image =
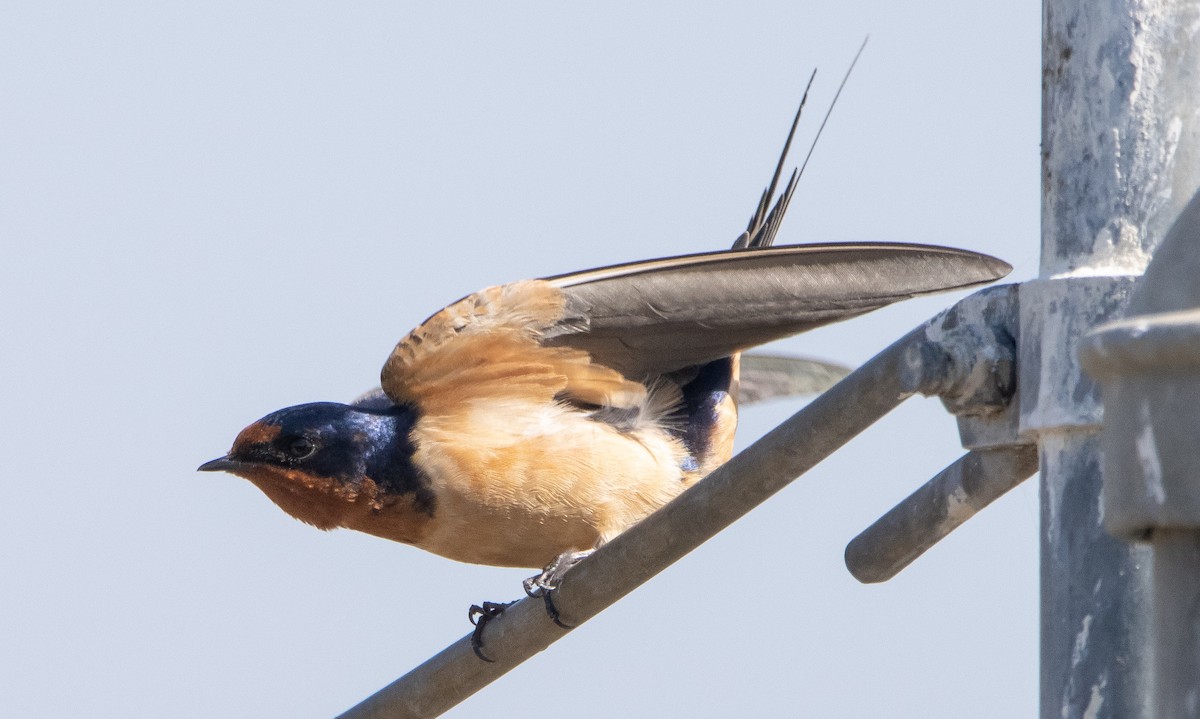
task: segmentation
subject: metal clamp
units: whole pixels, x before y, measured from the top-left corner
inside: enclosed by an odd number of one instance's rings
[[[972,450],[946,468],[852,540],[845,551],[847,569],[862,583],[887,581],[973,515],[1038,470],[1037,448],[1019,436],[1020,413],[1017,400],[1016,373],[1018,310],[1018,286],[1010,285],[979,291],[930,321],[925,328],[925,352],[940,357],[943,370],[938,384],[921,389],[925,393],[939,396],[948,410],[957,416],[963,445]]]

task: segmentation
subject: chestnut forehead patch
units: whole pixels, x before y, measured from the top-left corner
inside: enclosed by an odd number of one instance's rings
[[[258,421],[242,430],[234,441],[233,448],[234,452],[252,445],[269,443],[279,435],[281,429],[280,425],[267,424]]]

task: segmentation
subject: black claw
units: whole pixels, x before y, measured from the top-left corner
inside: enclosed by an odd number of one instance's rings
[[[472,649],[476,656],[482,660],[491,663],[495,661],[484,654],[482,650],[482,632],[488,622],[502,614],[504,610],[515,602],[500,603],[484,601],[481,605],[472,605],[468,611],[468,618],[475,627],[470,639]]]
[[[573,627],[561,621],[561,616],[554,603],[552,598],[553,590],[545,590],[540,593],[544,601],[546,612],[555,624],[560,627],[566,629],[572,629]]]

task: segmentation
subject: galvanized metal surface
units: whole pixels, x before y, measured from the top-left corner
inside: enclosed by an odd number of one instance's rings
[[[947,375],[947,386],[939,394],[946,409],[957,417],[960,437],[965,448],[974,449],[1010,446],[1024,442],[1018,436],[1018,404],[1016,400],[1017,373],[1016,369],[1019,328],[1019,285],[1001,285],[978,291],[940,314],[928,323],[927,336],[930,341],[945,349],[951,357],[951,368]]]
[[[1136,541],[1161,528],[1200,528],[1200,445],[1195,441],[1200,423],[1200,256],[1200,193],[1196,194],[1174,224],[1132,299],[1129,319],[1107,324],[1090,334],[1081,356],[1090,374],[1103,381],[1109,408],[1105,422],[1105,527],[1118,536]]]
[[[1197,120],[1198,5],[1178,0],[1045,0],[1043,7],[1043,235],[1041,279],[1021,287],[1021,430],[1042,448],[1042,661],[1041,716],[1045,719],[1149,716],[1148,614],[1149,558],[1146,550],[1120,542],[1101,530],[1099,441],[1096,432],[1101,416],[1095,385],[1080,373],[1076,356],[1080,337],[1098,322],[1120,316],[1131,279],[1143,270],[1157,241],[1188,198],[1200,173],[1200,124]]]
[[[1104,325],[1089,336],[1081,356],[1089,372],[1103,382],[1107,407],[1102,439],[1105,456],[1103,502],[1105,527],[1115,535],[1141,545],[1148,553],[1152,584],[1149,606],[1151,660],[1148,667],[1150,716],[1193,719],[1200,716],[1200,443],[1196,442],[1200,418],[1200,261],[1200,195],[1198,191],[1175,222],[1134,294],[1128,319]]]
[[[1042,436],[1041,449],[1042,560],[1041,565],[1041,717],[1093,718],[1145,716],[1148,657],[1147,638],[1148,553],[1109,536],[1101,527],[1099,437],[1090,432],[1081,434],[1055,433]]]
[[[1102,274],[1139,274],[1149,261],[1151,252],[1191,195],[1200,169],[1196,93],[1198,83],[1200,6],[1189,0],[1045,0],[1043,7],[1043,218],[1042,277]]]
[[[1038,468],[1038,451],[1032,444],[973,450],[949,466],[865,530],[847,545],[845,556],[846,566],[854,577],[865,584],[889,580],[935,544],[996,499],[1035,473]]]
[[[1139,716],[1144,689],[1145,643],[1144,609],[1147,583],[1144,552],[1115,540],[1102,529],[1101,486],[1098,433],[1103,414],[1097,384],[1083,373],[1076,355],[1080,340],[1093,327],[1121,313],[1127,304],[1135,277],[1072,276],[1024,282],[1020,290],[1021,342],[1019,353],[1020,434],[1039,445],[1041,474],[1041,717],[1094,719]]]
[[[1200,387],[1200,309],[1190,311],[1140,316],[1104,326],[1085,349],[1089,370],[1104,381],[1107,406],[1104,431],[1105,475],[1103,498],[1105,528],[1116,536],[1132,541],[1143,540],[1160,528],[1200,528]]]
[[[1152,590],[1154,606],[1151,636],[1154,642],[1154,659],[1152,667],[1152,692],[1153,716],[1163,719],[1194,719],[1200,715],[1200,533],[1193,528],[1185,530],[1157,529],[1154,534],[1151,572],[1154,579]]]

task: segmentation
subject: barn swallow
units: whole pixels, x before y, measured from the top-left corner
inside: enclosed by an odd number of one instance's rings
[[[200,471],[227,471],[249,480],[289,515],[323,530],[345,527],[417,547],[461,562],[559,570],[656,510],[731,457],[736,422],[742,351],[918,295],[988,283],[1012,270],[999,259],[963,250],[911,244],[827,244],[771,246],[798,179],[796,171],[772,206],[783,156],[735,249],[630,263],[489,287],[445,307],[409,333],[395,347],[382,368],[381,389],[349,404],[320,401],[275,411],[242,430],[226,455],[199,466]]]

